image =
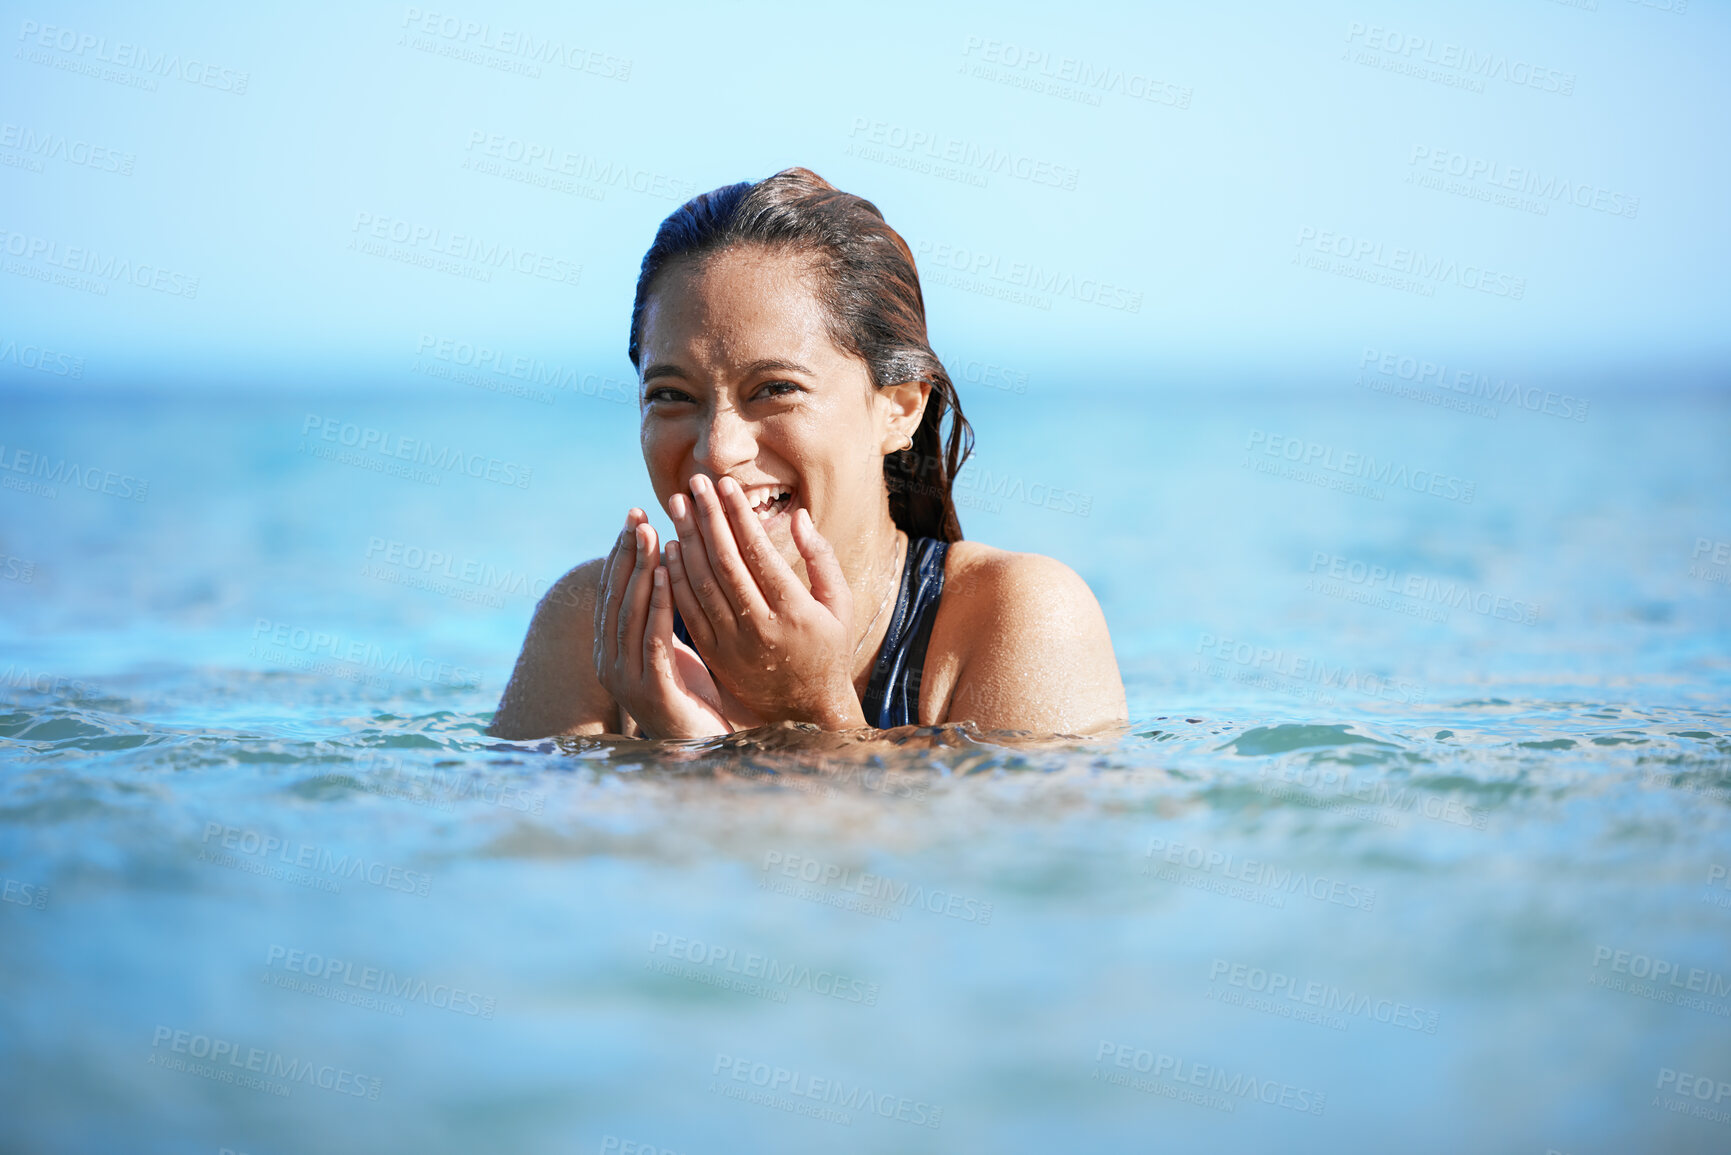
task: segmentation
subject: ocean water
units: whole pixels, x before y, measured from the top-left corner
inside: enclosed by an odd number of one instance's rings
[[[955,726],[897,731],[873,742],[775,729],[705,743],[497,742],[483,733],[539,591],[611,540],[628,506],[650,502],[629,405],[569,391],[550,404],[457,386],[424,394],[9,395],[0,464],[0,758],[0,1150],[117,1152],[895,1152],[1112,1151],[1707,1152],[1731,1150],[1731,406],[1722,395],[1584,383],[1561,402],[1456,410],[1368,383],[1323,392],[967,391],[981,452],[959,491],[969,537],[1062,558],[1088,580],[1106,609],[1130,699],[1131,730],[1117,739],[1034,741]],[[465,468],[438,469],[378,452],[407,440]]]

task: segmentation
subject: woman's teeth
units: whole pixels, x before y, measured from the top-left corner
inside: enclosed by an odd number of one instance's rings
[[[754,512],[762,519],[766,520],[772,517],[790,503],[792,495],[790,491],[783,490],[775,492],[765,496],[753,506]]]

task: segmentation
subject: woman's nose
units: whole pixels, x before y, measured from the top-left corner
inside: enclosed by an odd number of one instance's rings
[[[737,466],[754,461],[757,455],[755,431],[751,423],[742,419],[730,408],[716,410],[701,427],[694,451],[695,462],[717,477],[727,475]]]

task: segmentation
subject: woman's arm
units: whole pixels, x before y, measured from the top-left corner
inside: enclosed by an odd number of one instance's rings
[[[1104,615],[1087,584],[1067,565],[1042,555],[992,550],[945,581],[944,602],[957,597],[962,613],[956,636],[969,640],[944,722],[972,721],[983,730],[1002,729],[1075,734],[1098,732],[1127,722],[1127,701]]]
[[[604,559],[594,559],[571,570],[548,591],[535,610],[521,653],[487,733],[506,739],[532,739],[558,735],[595,735],[619,731],[619,712],[613,697],[599,684],[592,655],[595,602]]]

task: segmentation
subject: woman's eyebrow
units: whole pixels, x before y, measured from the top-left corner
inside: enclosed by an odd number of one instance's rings
[[[742,367],[742,375],[747,377],[766,372],[792,372],[811,376],[814,372],[804,365],[783,359],[766,358],[753,361]],[[674,363],[654,363],[644,370],[642,380],[646,382],[654,378],[666,376],[689,381],[691,376]]]
[[[655,377],[668,376],[676,377],[683,380],[688,379],[687,374],[676,365],[669,363],[657,363],[650,365],[643,373],[642,378],[645,382]]]
[[[770,358],[753,361],[744,367],[746,375],[750,375],[765,372],[793,372],[812,376],[812,370],[800,364],[786,360]]]

